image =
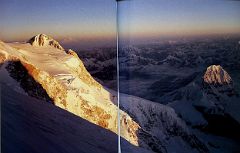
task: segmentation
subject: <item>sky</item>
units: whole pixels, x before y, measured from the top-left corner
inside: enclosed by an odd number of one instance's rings
[[[104,44],[109,45],[115,43],[116,31],[116,5],[114,0],[0,0],[0,39],[4,41],[22,41],[27,40],[35,35],[39,33],[44,33],[51,36],[56,39],[66,44],[74,44],[78,43],[83,46],[93,45],[94,46],[99,44],[104,46]]]
[[[53,37],[62,43],[70,46],[83,47],[93,47],[100,46],[115,45],[116,41],[116,7],[115,0],[28,0],[0,0],[0,39],[4,41],[24,41],[39,33],[44,33]],[[148,39],[157,37],[178,36],[189,36],[215,34],[236,33],[240,33],[240,1],[222,0],[128,0],[119,3],[119,7],[118,21],[120,37],[128,39]]]
[[[165,37],[184,36],[215,35],[213,34],[240,34],[240,1],[222,0],[131,0],[133,1],[124,2],[120,3],[119,8],[119,21],[120,33],[123,38],[134,39],[141,39]]]

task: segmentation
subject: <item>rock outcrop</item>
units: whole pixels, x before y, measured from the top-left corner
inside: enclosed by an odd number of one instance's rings
[[[233,81],[229,74],[219,65],[212,65],[208,67],[203,77],[203,86],[205,90],[208,94],[213,95],[219,100],[223,95],[232,96],[237,94],[235,90],[234,91]]]
[[[64,50],[64,48],[55,40],[49,36],[48,36],[44,34],[39,34],[31,38],[28,42],[29,43],[34,46],[53,46],[55,48],[62,50]]]
[[[212,65],[208,67],[203,77],[204,78],[204,82],[208,84],[221,85],[232,84],[232,80],[229,74],[219,65]]]

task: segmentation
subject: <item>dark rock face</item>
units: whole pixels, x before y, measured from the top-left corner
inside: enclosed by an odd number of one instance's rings
[[[139,130],[138,133],[138,137],[144,141],[146,143],[143,143],[149,145],[147,146],[143,146],[148,148],[148,149],[153,151],[157,153],[167,153],[167,149],[166,148],[158,138],[154,136],[143,130]],[[142,143],[142,142],[139,142],[141,147]]]
[[[50,98],[45,90],[46,89],[43,89],[42,85],[35,81],[33,77],[32,76],[28,74],[28,72],[25,68],[21,63],[20,61],[15,61],[17,62],[8,62],[10,63],[6,66],[6,70],[9,72],[10,76],[18,82],[20,83],[20,85],[28,95],[36,98],[42,100],[52,103],[53,103],[52,99]]]
[[[204,114],[204,116],[208,122],[208,125],[202,129],[203,131],[208,132],[213,134],[218,135],[235,139],[239,141],[240,139],[240,134],[237,132],[236,131],[240,129],[240,124],[229,115],[227,114],[222,115],[212,114]]]
[[[194,80],[198,74],[197,72],[195,73],[194,73],[184,78],[180,78],[176,76],[170,76],[164,79],[158,81],[152,84],[149,89],[155,94],[159,95],[167,93],[175,90],[185,86]]]

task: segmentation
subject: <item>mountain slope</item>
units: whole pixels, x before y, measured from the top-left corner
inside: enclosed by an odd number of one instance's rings
[[[29,43],[7,43],[0,42],[0,54],[2,65],[1,69],[18,82],[18,86],[24,90],[23,93],[36,98],[53,103],[53,104],[105,129],[109,130],[117,134],[118,110],[116,93],[105,89],[101,84],[94,80],[85,68],[82,62],[78,57],[75,52],[71,50],[67,51],[60,49],[54,45],[49,45],[48,38],[40,39],[43,35],[38,35],[34,38],[32,43],[41,41],[39,43],[48,45],[32,45]],[[181,149],[188,152],[208,152],[207,147],[188,130],[184,122],[179,118],[171,108],[161,105],[153,105],[152,102],[137,98],[137,97],[125,95],[122,104],[122,110],[120,110],[121,136],[124,143],[123,148],[126,152],[145,152],[149,151],[162,153],[175,151]],[[154,126],[157,130],[147,128],[149,122],[154,122]],[[150,116],[155,112],[159,118],[153,121]],[[41,89],[30,86],[34,82],[38,85]],[[182,130],[174,132],[177,126]],[[179,148],[172,148],[174,143]],[[133,146],[139,146],[146,149],[136,148]]]
[[[117,133],[117,107],[113,104],[114,96],[108,92],[98,83],[94,80],[86,70],[83,64],[78,57],[68,54],[61,50],[55,48],[51,46],[32,46],[27,43],[18,43],[6,44],[1,42],[0,46],[1,52],[6,61],[11,61],[14,57],[14,61],[18,61],[27,71],[30,76],[44,88],[49,96],[53,101],[53,103],[57,106],[75,114],[91,122]],[[125,138],[137,146],[137,142],[132,138]],[[129,121],[136,125],[134,127],[140,127],[133,121]],[[129,116],[126,120],[132,120]],[[125,115],[126,117],[129,115]]]

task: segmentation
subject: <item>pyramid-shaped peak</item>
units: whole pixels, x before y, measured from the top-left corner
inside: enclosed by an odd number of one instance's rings
[[[205,73],[203,78],[205,83],[210,84],[222,85],[227,84],[231,84],[232,82],[232,80],[229,74],[219,65],[212,65],[208,67]]]
[[[53,46],[53,47],[61,50],[65,50],[64,49],[59,43],[60,42],[58,42],[51,37],[45,34],[39,34],[31,38],[28,42],[29,43],[33,46]]]

